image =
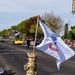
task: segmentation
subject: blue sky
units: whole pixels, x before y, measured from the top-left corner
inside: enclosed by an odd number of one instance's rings
[[[45,12],[50,13],[53,11],[55,15],[57,15],[61,17],[64,22],[64,24],[68,22],[70,19],[70,25],[75,25],[75,15],[74,15],[71,13],[72,9],[72,0],[0,0],[0,31],[4,29],[7,29],[14,25],[16,25],[24,20],[37,15],[41,15],[42,16]]]

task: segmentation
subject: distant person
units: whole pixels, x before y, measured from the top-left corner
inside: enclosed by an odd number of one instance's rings
[[[30,44],[30,40],[28,38],[27,40],[27,48],[29,48]]]

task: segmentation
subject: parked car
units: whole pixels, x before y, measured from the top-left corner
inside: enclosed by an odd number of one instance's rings
[[[34,46],[34,41],[32,40],[30,40],[30,45],[33,46]],[[36,46],[40,44],[40,41],[38,40],[36,40],[36,45],[35,43]]]
[[[23,44],[24,42],[22,39],[22,37],[18,37],[14,39],[16,40],[13,41],[13,44],[17,44],[15,45],[19,44]]]
[[[4,39],[0,39],[0,42],[4,42],[5,40]]]
[[[23,41],[21,40],[16,40],[12,43],[17,44],[23,44]]]

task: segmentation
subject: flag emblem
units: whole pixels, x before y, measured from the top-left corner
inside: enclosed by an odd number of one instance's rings
[[[52,43],[49,44],[49,49],[53,51],[57,52],[59,51],[55,48],[54,47]]]

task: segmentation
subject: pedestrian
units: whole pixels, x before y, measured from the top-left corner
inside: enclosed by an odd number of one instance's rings
[[[27,47],[28,49],[30,45],[30,41],[27,37]]]

